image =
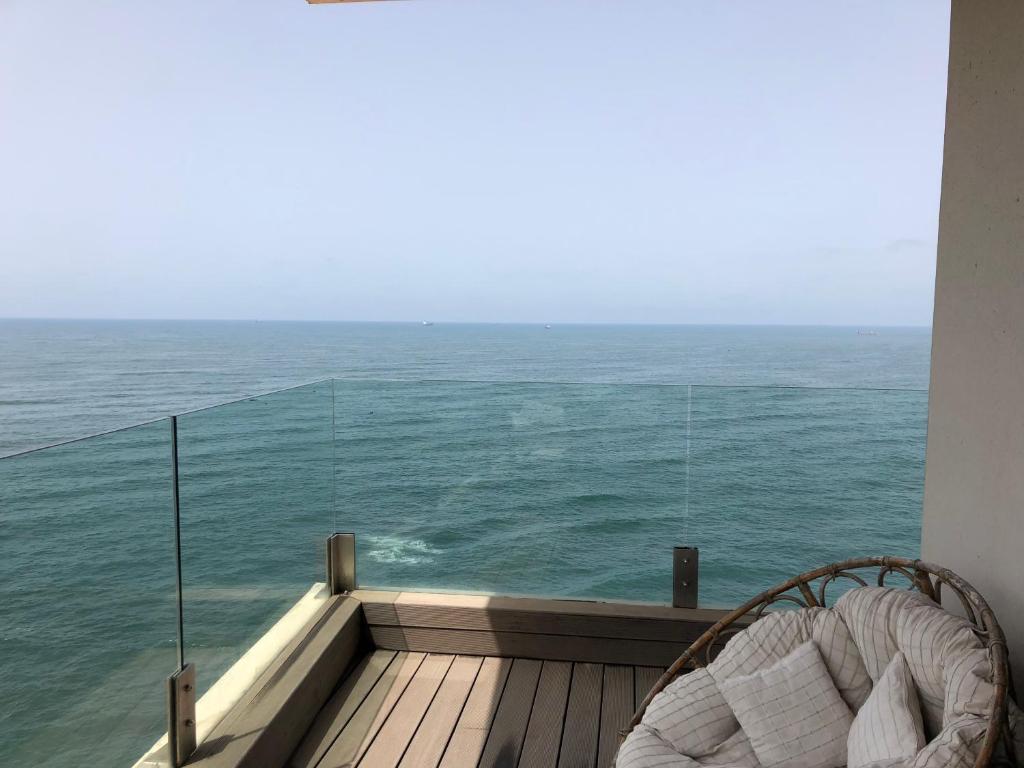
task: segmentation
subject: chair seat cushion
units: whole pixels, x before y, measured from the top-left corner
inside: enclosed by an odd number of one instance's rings
[[[682,755],[656,732],[642,724],[630,732],[620,748],[616,760],[616,768],[714,768],[761,768],[749,740],[742,730],[738,729],[709,753],[696,757]]]

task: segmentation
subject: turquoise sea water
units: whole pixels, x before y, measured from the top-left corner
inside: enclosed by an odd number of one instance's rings
[[[919,534],[930,335],[927,330],[812,328],[407,325],[396,324],[0,321],[0,455],[132,422],[159,419],[152,424],[0,460],[0,684],[0,765],[130,764],[162,731],[162,680],[176,664],[176,627],[167,416],[256,392],[318,380],[314,383],[179,416],[185,657],[197,664],[203,691],[322,574],[322,540],[332,529],[357,532],[361,584],[662,601],[669,599],[671,546],[683,543],[701,548],[701,600],[707,604],[732,604],[806,567],[857,554],[916,554]]]

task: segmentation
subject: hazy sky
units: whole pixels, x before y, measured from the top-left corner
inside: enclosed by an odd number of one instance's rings
[[[301,0],[0,0],[0,316],[638,322],[917,324],[931,322],[948,37],[948,1],[435,0],[308,6]]]

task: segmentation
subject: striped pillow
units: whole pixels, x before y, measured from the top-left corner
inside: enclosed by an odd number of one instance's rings
[[[700,768],[696,761],[680,754],[655,731],[641,724],[630,732],[618,750],[615,762],[615,768]]]
[[[717,658],[707,667],[719,684],[732,677],[751,674],[779,661],[805,641],[814,640],[837,689],[849,707],[855,711],[864,703],[871,691],[872,681],[864,667],[852,636],[840,617],[833,610],[821,608],[769,612],[742,632],[732,637]]]
[[[699,668],[676,679],[653,699],[642,719],[644,725],[654,731],[673,747],[678,753],[696,758],[711,752],[740,728],[711,674],[704,668]]]
[[[865,768],[886,761],[905,760],[915,757],[926,744],[921,710],[910,669],[902,652],[897,652],[855,718],[847,740],[848,768]]]
[[[841,697],[814,642],[808,641],[798,646],[794,651],[772,666],[748,676],[733,677],[720,683],[721,692],[749,739],[758,760],[764,768],[839,768],[846,763],[847,737],[854,717]]]
[[[680,754],[655,731],[641,724],[628,735],[618,751],[614,768],[698,768],[715,766],[722,768],[761,768],[749,742],[742,730],[738,730],[709,754],[697,759]]]
[[[983,739],[987,729],[986,719],[972,715],[965,715],[947,724],[943,731],[925,746],[907,765],[911,768],[973,768]]]

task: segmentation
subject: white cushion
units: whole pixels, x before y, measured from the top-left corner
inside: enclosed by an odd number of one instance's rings
[[[985,716],[995,690],[985,678],[991,674],[991,663],[982,643],[966,620],[944,610],[933,603],[903,609],[897,622],[896,643],[904,653],[917,685],[928,732],[935,735],[948,723],[966,714]]]
[[[736,732],[725,741],[707,754],[697,758],[697,764],[703,767],[728,768],[762,768],[755,754],[749,739],[742,729],[737,728]]]
[[[991,680],[991,663],[982,643],[968,621],[947,611],[920,593],[904,589],[869,587],[852,590],[838,600],[834,609],[849,627],[869,673],[876,681],[898,650],[904,654],[918,693],[928,744],[907,764],[915,768],[970,767],[976,760],[987,725],[987,714],[994,691]]]
[[[628,735],[619,749],[615,762],[616,768],[761,768],[746,735],[739,729],[708,754],[696,759],[679,753],[656,732],[641,724]]]
[[[867,672],[851,633],[843,621],[834,611],[822,608],[815,608],[802,613],[809,617],[811,624],[811,634],[836,686],[847,705],[855,712],[864,704],[872,689],[872,681]]]
[[[871,679],[877,682],[897,651],[904,653],[919,695],[927,738],[935,737],[949,722],[966,713],[985,717],[993,692],[991,684],[985,678],[990,674],[991,666],[983,645],[966,620],[950,613],[920,593],[902,589],[869,587],[852,590],[837,601],[835,610],[849,627]]]
[[[721,692],[749,739],[757,758],[764,768],[839,768],[846,763],[846,743],[853,716],[837,690],[814,642],[808,640],[776,664],[747,676],[732,677],[721,684]]]
[[[855,711],[861,706],[871,691],[872,681],[862,663],[854,638],[841,619],[834,611],[822,608],[807,609],[769,613],[742,632],[730,638],[726,646],[708,668],[719,684],[736,675],[748,675],[781,660],[801,644],[813,639],[844,701]]]
[[[927,744],[908,764],[911,768],[972,768],[975,764],[987,727],[986,720],[969,714],[947,724],[940,733]]]
[[[711,674],[704,668],[699,668],[674,680],[652,700],[642,719],[643,724],[657,733],[679,753],[693,757],[698,757],[712,751],[738,730],[739,726]]]
[[[905,761],[916,756],[926,743],[921,712],[912,676],[903,653],[897,652],[869,697],[856,716],[847,740],[848,768],[866,768],[884,762]]]
[[[731,637],[725,646],[708,668],[719,684],[733,677],[750,675],[771,665],[784,658],[800,645],[810,640],[808,623],[802,615],[803,611],[787,611],[775,613],[768,613],[741,632]]]
[[[896,628],[899,615],[904,608],[921,605],[934,604],[922,594],[912,590],[872,587],[862,587],[847,592],[837,601],[834,608],[851,632],[867,672],[873,682],[878,682],[895,653],[900,650],[896,638]]]
[[[616,768],[699,768],[699,764],[691,758],[681,754],[676,750],[657,733],[641,723],[629,733],[619,748],[615,762]]]

